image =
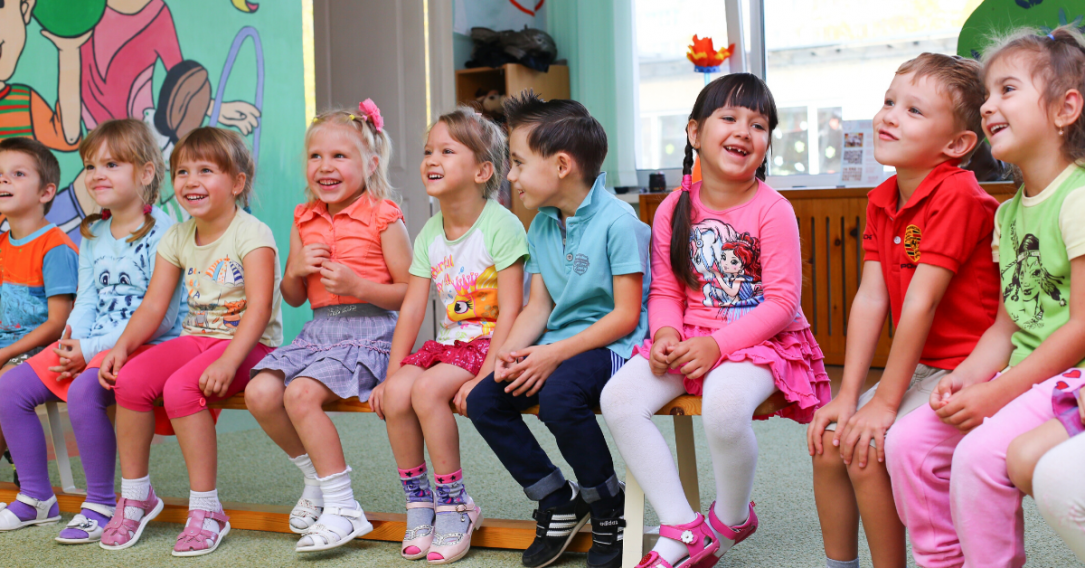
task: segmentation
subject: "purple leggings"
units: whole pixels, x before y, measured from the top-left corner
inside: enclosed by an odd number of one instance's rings
[[[45,387],[30,365],[23,363],[0,377],[0,426],[18,470],[22,493],[39,500],[46,500],[53,496],[48,470],[47,447],[43,429],[35,410],[37,406],[50,401],[60,402],[59,398]],[[88,368],[73,381],[68,392],[68,413],[75,435],[87,483],[87,501],[108,506],[116,506],[114,483],[116,455],[116,435],[105,410],[115,402],[113,393],[102,388],[98,381],[98,368]]]

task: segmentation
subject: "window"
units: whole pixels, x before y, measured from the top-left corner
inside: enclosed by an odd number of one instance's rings
[[[769,174],[775,176],[819,176],[814,183],[821,185],[837,183],[842,151],[842,120],[871,120],[882,105],[885,90],[900,64],[924,52],[955,54],[961,26],[979,1],[973,0],[898,0],[894,2],[871,2],[867,0],[764,0],[764,35],[767,81],[774,94],[780,114],[780,126],[775,132]]]

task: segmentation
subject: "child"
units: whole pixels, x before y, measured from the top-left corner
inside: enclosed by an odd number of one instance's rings
[[[265,430],[303,472],[305,488],[290,517],[290,530],[305,535],[297,545],[298,552],[322,550],[340,546],[372,529],[354,498],[338,432],[321,407],[325,403],[358,396],[363,402],[385,375],[397,313],[407,288],[410,242],[400,209],[390,198],[392,190],[386,174],[392,146],[378,108],[369,98],[354,112],[326,111],[315,118],[306,135],[308,203],[296,207],[282,295],[295,308],[308,300],[315,314],[291,345],[276,350],[252,369],[253,379],[246,389],[246,404]]]
[[[897,513],[884,460],[886,439],[898,431],[890,428],[897,419],[926,404],[935,385],[971,353],[984,330],[994,322],[998,299],[998,276],[988,252],[997,201],[980,188],[973,173],[957,167],[967,160],[983,135],[979,110],[985,95],[978,61],[926,52],[900,66],[885,95],[883,107],[874,118],[875,156],[879,163],[895,167],[897,174],[870,192],[864,236],[864,277],[850,311],[844,379],[834,400],[816,412],[807,432],[809,453],[813,457],[815,494],[829,568],[858,568],[858,530],[860,513],[875,567],[906,565],[905,529]],[[859,396],[887,315],[891,314],[896,331],[890,356],[880,383]],[[912,524],[912,538],[921,538],[925,525]]]
[[[786,199],[762,181],[771,134],[778,122],[774,99],[763,81],[745,72],[716,79],[701,91],[689,116],[682,188],[664,199],[657,211],[653,228],[653,280],[648,305],[652,335],[605,389],[600,407],[628,468],[638,480],[662,523],[658,545],[637,564],[641,567],[712,567],[729,548],[753,534],[759,523],[750,502],[758,447],[751,424],[754,410],[778,389],[792,403],[778,414],[807,423],[816,409],[830,399],[830,387],[819,349],[800,308],[801,268],[798,227],[793,209]],[[704,423],[715,473],[717,496],[706,518],[689,506],[668,446],[650,417],[667,402],[684,393],[704,395]],[[752,300],[756,307],[733,303],[718,268],[742,257],[740,277],[750,288],[744,300]],[[704,181],[692,185],[693,150],[699,153]]]
[[[106,409],[115,403],[113,393],[99,386],[98,369],[147,291],[154,265],[157,243],[174,222],[162,211],[149,205],[157,201],[165,170],[160,152],[149,126],[135,118],[105,122],[87,135],[78,149],[85,165],[86,183],[102,212],[85,218],[80,229],[84,237],[79,255],[79,291],[62,340],[0,378],[0,420],[11,435],[11,445],[21,476],[20,500],[0,514],[0,526],[4,531],[57,520],[56,500],[49,481],[45,438],[35,407],[48,401],[66,401],[87,482],[87,497],[79,512],[55,540],[67,544],[97,542],[115,510],[114,479],[117,440]],[[148,343],[155,344],[177,337],[181,326],[180,287]]]
[[[467,385],[493,372],[494,359],[522,305],[523,283],[522,259],[528,254],[525,233],[517,217],[493,199],[505,170],[506,138],[497,125],[466,107],[441,116],[429,131],[420,171],[427,193],[440,201],[440,212],[429,219],[415,242],[410,282],[392,343],[388,379],[373,392],[370,404],[385,421],[407,501],[407,527],[400,553],[407,559],[427,558],[431,564],[455,562],[468,552],[472,533],[482,520],[481,510],[466,492],[460,463],[458,430],[449,402]],[[436,341],[428,341],[415,353],[407,356],[428,309],[431,280],[445,309]],[[430,489],[422,446],[429,450],[437,483],[435,496]]]
[[[78,251],[71,239],[45,218],[51,207],[60,175],[59,163],[46,146],[31,138],[10,138],[0,141],[0,214],[7,217],[9,231],[0,234],[0,376],[61,337],[65,323],[72,309],[72,299],[76,292],[78,269]],[[0,455],[7,450],[4,437],[0,432]]]
[[[122,480],[118,511],[106,527],[99,545],[110,551],[135,545],[147,523],[162,511],[163,502],[155,495],[148,476],[150,445],[154,432],[153,402],[161,396],[185,458],[191,487],[188,520],[173,549],[173,556],[195,556],[213,552],[231,528],[223,511],[215,488],[217,453],[214,423],[206,402],[225,399],[245,389],[250,369],[282,341],[277,250],[270,228],[242,209],[252,193],[253,161],[242,139],[236,132],[210,127],[196,128],[180,140],[169,157],[175,194],[192,219],[169,228],[158,245],[156,265],[146,296],[100,369],[100,380],[104,387],[114,389],[118,406],[116,420]],[[163,318],[182,277],[187,296],[188,313],[183,322],[180,337],[153,347],[129,362],[134,350],[148,340]]]
[[[648,329],[645,304],[650,278],[648,263],[650,228],[638,220],[631,207],[607,192],[601,166],[608,147],[604,130],[580,103],[564,99],[545,102],[530,92],[505,103],[510,133],[511,187],[529,209],[539,210],[529,229],[527,272],[531,274],[530,297],[499,353],[493,374],[480,382],[464,385],[458,400],[467,399],[466,412],[501,461],[538,507],[533,516],[538,524],[535,540],[522,556],[523,565],[534,568],[554,562],[591,515],[594,539],[586,561],[590,567],[620,567],[624,501],[609,450],[594,412],[604,385],[625,362]],[[579,484],[566,481],[524,423],[521,411],[538,404],[540,420],[551,430],[563,457],[570,463]]]
[[[1053,418],[1052,389],[1070,390],[1082,384],[1081,372],[1085,359],[1085,237],[1080,220],[1085,211],[1085,167],[1085,121],[1081,117],[1085,87],[1085,42],[1073,26],[1063,26],[1047,34],[1019,33],[985,56],[984,73],[988,97],[981,109],[984,131],[990,141],[993,157],[1020,167],[1024,183],[1015,197],[997,208],[992,249],[1001,273],[1002,301],[994,324],[984,333],[972,354],[938,384],[927,407],[921,407],[899,422],[900,435],[890,437],[886,452],[896,503],[906,526],[927,522],[926,539],[912,538],[917,563],[927,568],[967,565],[1021,567],[1025,562],[1020,490],[1012,484],[1006,465],[1007,448],[1015,437]]]

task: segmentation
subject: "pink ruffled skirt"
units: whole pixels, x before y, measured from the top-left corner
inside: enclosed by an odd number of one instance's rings
[[[722,355],[712,370],[725,362],[739,362],[746,361],[766,367],[772,372],[777,389],[781,391],[790,404],[774,414],[755,418],[764,420],[774,416],[789,418],[803,424],[810,422],[816,410],[831,400],[831,385],[823,362],[824,356],[809,328],[796,331],[784,331],[763,343]],[[716,329],[688,325],[683,327],[682,340],[711,335]],[[703,378],[693,380],[683,378],[687,394],[702,395]],[[634,348],[634,354],[639,354],[646,359],[650,357],[652,339],[646,339],[642,345]],[[669,373],[680,374],[675,369]]]

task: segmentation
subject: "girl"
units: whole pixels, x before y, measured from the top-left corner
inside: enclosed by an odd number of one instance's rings
[[[344,111],[325,112],[314,119],[305,137],[309,203],[297,206],[282,294],[288,304],[299,307],[308,299],[315,315],[291,345],[277,350],[253,368],[254,379],[246,389],[247,406],[266,431],[302,471],[305,488],[289,519],[291,531],[306,534],[297,545],[298,552],[322,550],[342,545],[372,529],[354,498],[337,429],[322,409],[322,404],[356,396],[363,402],[385,375],[397,313],[407,288],[410,243],[400,208],[390,199],[391,189],[386,173],[392,147],[378,108],[368,98],[355,114]]]
[[[179,140],[169,159],[175,194],[192,219],[171,227],[159,243],[156,265],[144,302],[134,314],[113,350],[105,357],[99,373],[102,386],[114,389],[119,408],[116,416],[123,491],[116,514],[105,528],[100,545],[110,551],[129,547],[137,542],[146,524],[162,510],[163,502],[154,494],[148,475],[150,445],[154,432],[153,401],[161,397],[185,458],[191,487],[188,520],[173,549],[174,556],[194,556],[213,552],[230,529],[215,489],[217,454],[214,422],[206,403],[227,398],[244,389],[250,369],[282,341],[277,253],[271,229],[238,206],[247,204],[252,191],[253,161],[242,139],[236,132],[210,127],[197,128]],[[181,335],[130,360],[134,350],[151,335],[182,279],[187,295],[188,316],[183,319]]]
[[[469,389],[493,371],[495,356],[521,307],[523,294],[523,261],[527,254],[526,234],[518,218],[493,199],[505,172],[506,140],[498,125],[464,107],[440,117],[429,132],[420,171],[427,193],[440,201],[440,212],[429,219],[416,240],[406,296],[393,339],[387,381],[374,390],[369,401],[377,415],[386,420],[389,437],[407,500],[407,528],[400,553],[407,559],[428,558],[430,563],[441,564],[456,561],[469,551],[471,535],[481,520],[481,510],[465,491],[459,455],[458,428],[448,403],[454,399],[461,413]],[[416,352],[408,356],[427,310],[431,279],[445,310],[436,341],[428,341]],[[429,483],[422,447],[428,448],[437,480],[435,497]]]
[[[900,434],[887,442],[886,455],[898,511],[907,526],[911,518],[931,528],[928,538],[912,538],[917,563],[929,568],[948,566],[1020,566],[1024,564],[1022,494],[1013,484],[1005,457],[1013,438],[1056,417],[1051,404],[1053,389],[1070,390],[1081,386],[1085,354],[1085,238],[1080,221],[1085,211],[1085,120],[1081,119],[1085,86],[1085,39],[1070,25],[1042,35],[1030,30],[1020,32],[986,55],[984,70],[988,99],[981,108],[983,124],[995,157],[1019,167],[1024,183],[1014,198],[1002,204],[996,214],[993,250],[1000,269],[1003,299],[994,325],[985,332],[971,355],[940,382],[926,407],[909,414],[901,423]]]
[[[19,469],[22,490],[17,500],[0,513],[0,530],[11,530],[34,524],[54,523],[61,518],[48,476],[46,440],[35,407],[48,401],[66,401],[87,482],[87,496],[78,513],[55,540],[67,544],[97,542],[115,510],[114,478],[117,440],[106,409],[115,403],[113,393],[98,384],[98,369],[144,298],[155,264],[155,248],[173,222],[165,213],[149,204],[156,203],[165,169],[153,134],[144,122],[134,119],[106,121],[88,134],[78,149],[85,166],[85,183],[102,211],[84,218],[80,230],[84,238],[79,255],[79,287],[73,311],[69,317],[63,339],[0,378],[0,417]],[[163,317],[153,323],[146,344],[158,344],[178,336],[181,325],[181,300],[179,291],[164,301]]]
[[[750,418],[757,406],[779,389],[791,404],[777,414],[807,423],[815,410],[831,398],[820,351],[799,306],[801,275],[798,228],[791,204],[762,181],[771,132],[777,125],[776,105],[766,85],[752,74],[733,74],[715,80],[700,92],[689,118],[682,187],[662,202],[654,220],[651,288],[648,302],[649,322],[653,336],[610,381],[602,393],[601,408],[621,455],[644,489],[662,524],[658,545],[640,561],[639,567],[711,567],[725,551],[757,530],[757,519],[750,501],[758,451]],[[674,397],[686,393],[704,396],[704,422],[715,471],[717,498],[706,518],[688,506],[669,448],[650,417]],[[699,153],[704,181],[692,184],[693,150]],[[756,298],[756,308],[742,305]]]

